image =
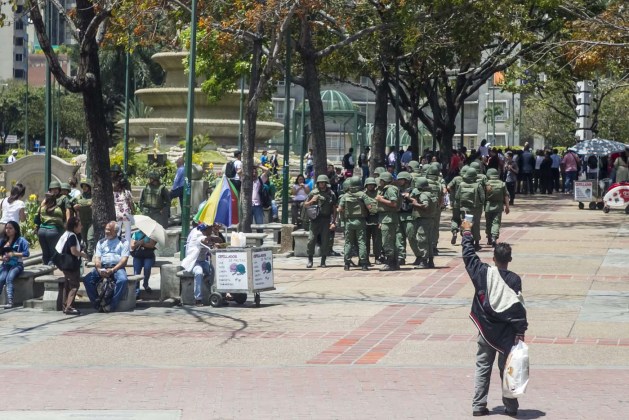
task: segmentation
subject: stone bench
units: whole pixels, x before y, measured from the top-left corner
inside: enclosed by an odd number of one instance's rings
[[[35,284],[39,283],[43,284],[44,290],[42,301],[42,311],[60,311],[62,308],[62,303],[63,295],[62,297],[63,284],[65,281],[65,276],[57,276],[52,274],[48,274],[35,278]]]
[[[131,311],[135,309],[136,303],[136,287],[137,283],[143,280],[144,276],[141,274],[139,275],[127,275],[128,281],[127,286],[127,290],[123,294],[122,298],[119,303],[115,310],[115,312]]]
[[[158,244],[157,248],[156,257],[172,257],[175,253],[179,252],[179,247],[181,232],[181,227],[177,228],[169,228],[165,230],[166,234],[166,240],[165,244]]]
[[[16,305],[22,305],[27,300],[42,296],[44,292],[44,285],[41,283],[35,283],[35,278],[52,273],[56,267],[45,265],[34,265],[23,268],[25,269],[13,282],[14,289],[13,304]],[[6,304],[6,286],[0,296],[0,305]]]
[[[278,244],[281,243],[282,223],[269,223],[267,224],[252,224],[251,227],[252,230],[262,230],[263,232],[270,231],[272,238],[274,244]]]
[[[180,293],[182,305],[195,305],[194,290],[194,277],[193,273],[183,270],[176,272],[177,279],[178,277],[180,281],[181,293]],[[202,301],[205,305],[209,305],[209,296],[211,292],[210,288],[210,284],[205,278],[201,285]]]

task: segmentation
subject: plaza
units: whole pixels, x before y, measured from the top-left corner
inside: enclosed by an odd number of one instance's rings
[[[343,271],[342,257],[329,258],[327,269],[305,269],[306,259],[277,255],[274,262],[276,291],[263,293],[260,309],[249,300],[244,306],[206,307],[140,307],[131,312],[103,314],[86,311],[78,317],[17,307],[0,313],[0,380],[5,386],[0,419],[90,419],[97,418],[152,419],[364,419],[368,418],[451,419],[470,417],[477,332],[468,315],[474,290],[461,260],[461,248],[445,238],[450,212],[443,212],[439,256],[435,258],[436,269],[416,270],[408,268],[384,274],[376,269]],[[629,407],[625,389],[629,382],[629,229],[624,212],[581,211],[569,196],[519,196],[511,214],[504,217],[501,240],[512,244],[514,252],[510,269],[521,275],[529,325],[526,336],[531,358],[530,382],[526,395],[520,399],[519,418],[577,419],[620,419]],[[493,416],[503,416],[498,371],[494,370],[488,406]],[[491,262],[491,247],[485,245],[479,254],[485,262]],[[340,250],[341,236],[337,235],[335,249]]]

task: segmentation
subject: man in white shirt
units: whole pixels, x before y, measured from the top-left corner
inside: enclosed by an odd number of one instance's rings
[[[16,155],[17,157],[18,152],[17,150],[13,150],[11,154],[7,158],[7,163],[12,164],[10,163],[14,163],[17,159]]]

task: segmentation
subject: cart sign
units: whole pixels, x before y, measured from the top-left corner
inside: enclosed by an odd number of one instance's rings
[[[251,273],[247,273],[248,268],[247,257],[247,252],[218,252],[216,255],[216,275],[217,289],[221,290],[222,289],[244,290],[248,289],[248,277]]]
[[[592,201],[593,193],[592,181],[574,181],[574,200],[581,202],[588,202]]]
[[[253,276],[253,281],[254,289],[265,289],[274,287],[273,266],[273,257],[271,249],[255,251],[255,249],[252,254]]]

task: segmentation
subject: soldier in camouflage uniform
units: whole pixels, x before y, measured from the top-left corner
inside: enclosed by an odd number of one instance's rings
[[[411,174],[405,171],[401,171],[398,175],[397,179],[401,197],[401,204],[399,212],[399,224],[396,239],[396,245],[398,249],[398,263],[403,266],[406,262],[406,247],[407,239],[415,257],[415,262],[412,264],[418,264],[420,259],[416,236],[416,223],[412,213],[413,209],[411,200],[412,186],[412,178]]]
[[[345,234],[344,259],[344,267],[346,271],[350,269],[352,250],[354,248],[358,248],[359,264],[364,271],[368,270],[368,257],[365,237],[366,223],[365,219],[368,213],[368,207],[371,207],[369,198],[361,189],[361,181],[360,177],[354,176],[349,179],[349,184],[346,189],[344,185],[344,193],[339,200],[338,212],[344,224]]]
[[[73,208],[80,220],[82,225],[81,236],[86,246],[86,252],[90,260],[94,252],[95,241],[94,238],[93,217],[92,208],[92,184],[90,180],[86,180],[80,183],[81,193],[74,201]]]
[[[320,267],[326,268],[326,258],[328,254],[329,236],[330,229],[335,229],[336,211],[336,197],[329,185],[329,179],[327,175],[318,175],[316,186],[310,193],[304,203],[304,207],[308,210],[311,207],[318,206],[319,210],[317,217],[310,221],[310,228],[307,248],[308,258],[307,268],[312,268],[315,246],[318,238],[320,238],[320,244],[321,260]]]
[[[72,200],[69,196],[71,190],[71,186],[67,183],[63,182],[64,183],[60,183],[60,191],[59,195],[57,199],[57,205],[63,210],[65,221],[74,215],[73,205]]]
[[[411,202],[413,206],[413,215],[416,221],[417,233],[416,233],[419,261],[413,264],[416,268],[434,268],[433,240],[432,236],[433,232],[434,218],[438,205],[438,201],[433,193],[428,180],[424,177],[419,177],[416,182],[416,186],[411,193]]]
[[[368,209],[368,214],[366,218],[366,239],[367,255],[370,255],[371,251],[373,250],[373,254],[377,263],[381,256],[381,237],[378,225],[378,218],[377,207],[375,199],[378,193],[377,188],[377,184],[374,178],[368,177],[365,181],[365,194],[371,201],[371,208]],[[371,247],[372,242],[373,244],[373,249]]]
[[[451,227],[451,231],[452,235],[451,244],[454,245],[456,244],[457,236],[460,228],[461,220],[461,213],[460,209],[459,204],[455,199],[457,190],[460,184],[463,179],[463,176],[470,167],[466,165],[460,169],[460,175],[455,176],[447,186],[448,193],[450,194],[450,200],[452,208]]]
[[[398,188],[393,183],[393,177],[389,172],[384,172],[380,174],[379,178],[382,189],[376,197],[378,204],[378,211],[383,251],[385,260],[385,264],[381,271],[393,271],[399,269],[397,258],[396,235],[399,222],[399,217],[398,213],[400,201],[399,192]]]
[[[466,172],[457,190],[457,194],[455,199],[458,203],[462,217],[464,213],[473,215],[472,233],[474,240],[474,246],[477,251],[481,249],[479,242],[481,237],[480,230],[480,225],[483,207],[485,200],[485,190],[478,179],[476,170],[470,167]]]
[[[139,202],[142,214],[151,218],[159,223],[164,228],[168,228],[168,221],[170,206],[170,194],[167,188],[163,185],[161,185],[159,173],[152,171],[148,173],[149,182],[142,191]]]
[[[433,194],[438,199],[438,205],[435,211],[433,222],[433,231],[431,237],[433,241],[433,254],[438,256],[437,244],[439,237],[439,232],[440,222],[445,193],[445,186],[439,169],[437,165],[429,164],[426,170],[426,176]]]
[[[494,246],[499,237],[500,232],[502,211],[509,215],[509,201],[510,197],[504,182],[499,179],[499,172],[494,168],[490,168],[487,172],[488,179],[485,188],[486,195],[485,210],[487,244]]]

